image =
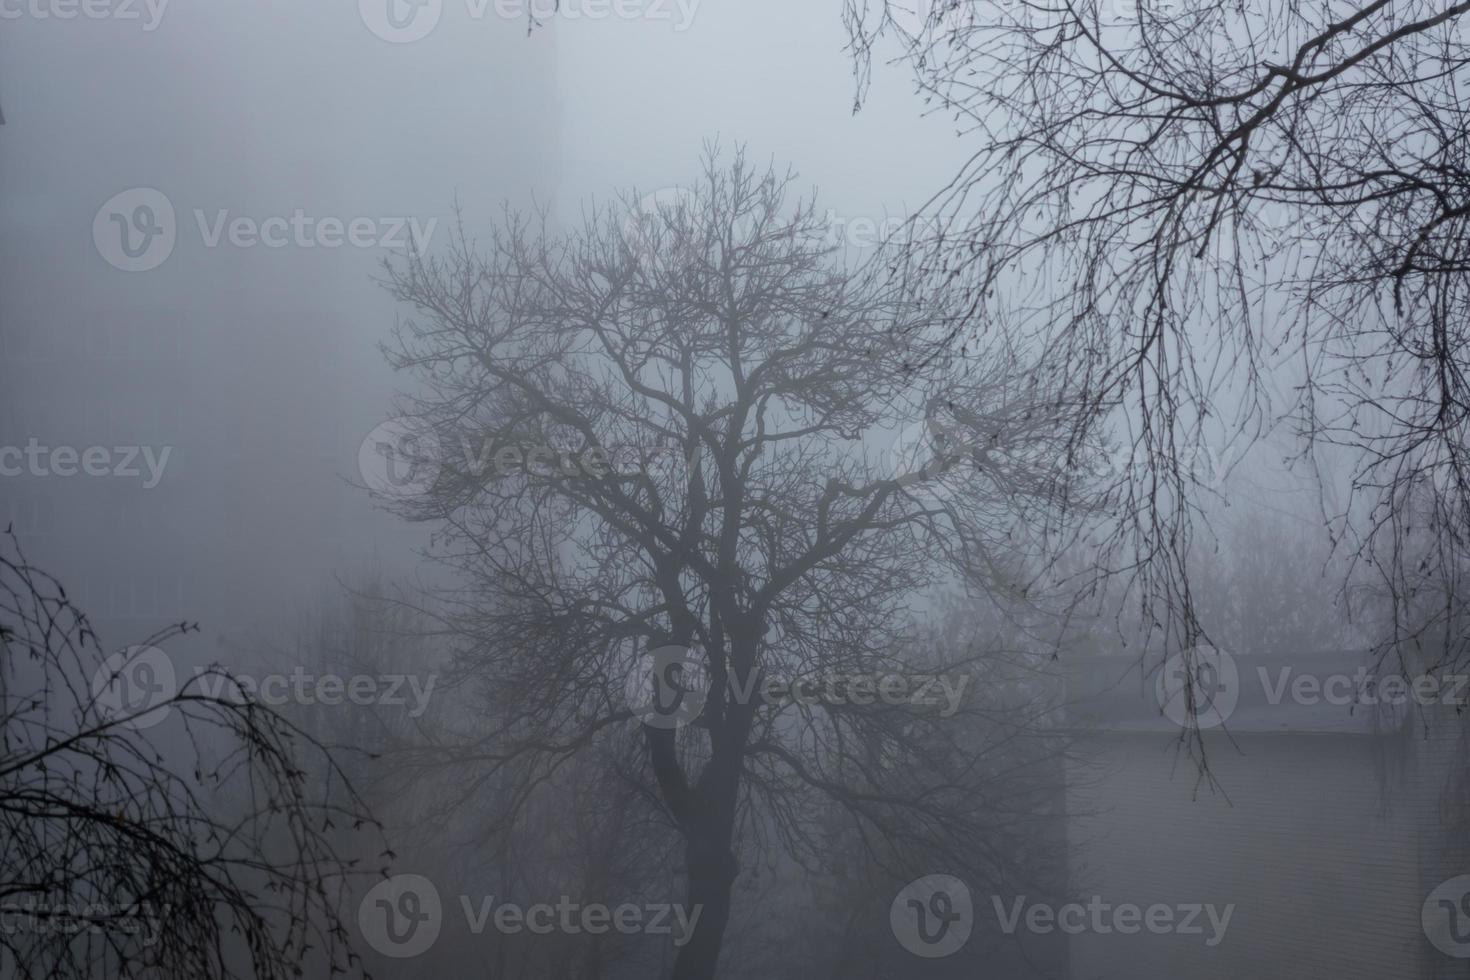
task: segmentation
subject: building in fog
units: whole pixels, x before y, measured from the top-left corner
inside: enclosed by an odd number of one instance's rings
[[[201,620],[203,656],[217,656],[220,635],[273,632],[366,562],[406,560],[425,534],[376,510],[357,483],[356,459],[362,439],[387,415],[395,381],[376,347],[394,325],[395,302],[371,280],[390,247],[333,247],[286,230],[284,247],[232,242],[229,221],[365,219],[384,234],[399,219],[446,219],[458,194],[480,221],[496,218],[493,202],[552,191],[558,170],[555,47],[552,31],[527,39],[523,23],[489,18],[470,32],[444,29],[413,45],[392,45],[371,34],[351,4],[174,18],[155,32],[123,32],[78,22],[63,33],[32,24],[31,46],[13,53],[33,83],[0,137],[0,165],[11,193],[0,202],[11,235],[0,245],[0,446],[107,450],[113,464],[105,475],[28,471],[0,478],[0,522],[14,524],[31,559],[59,576],[111,646],[137,641],[168,621]],[[174,247],[156,268],[130,272],[107,261],[93,237],[109,226],[105,203],[136,188],[154,188],[173,208]],[[448,100],[470,62],[499,81]],[[150,482],[139,449],[153,451],[162,478]],[[117,217],[129,222],[135,211],[125,199]]]
[[[1161,711],[1156,676],[1141,679],[1136,656],[1080,658],[1070,676],[1069,723],[1079,738],[1078,758],[1069,771],[1069,848],[1074,897],[1118,904],[1234,907],[1221,939],[1211,947],[1209,917],[1200,912],[1201,933],[1165,934],[1083,931],[1071,938],[1072,980],[1124,977],[1151,980],[1286,976],[1327,980],[1427,980],[1470,975],[1470,964],[1437,951],[1425,937],[1420,910],[1436,885],[1469,869],[1463,738],[1447,723],[1455,708],[1431,705],[1422,713],[1329,703],[1313,684],[1331,677],[1357,674],[1360,656],[1336,651],[1288,657],[1235,658],[1234,703],[1223,726],[1205,734],[1205,754],[1214,789],[1184,751],[1179,727]],[[1321,689],[1340,702],[1344,681]]]

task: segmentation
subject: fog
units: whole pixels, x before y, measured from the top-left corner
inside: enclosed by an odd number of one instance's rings
[[[1463,976],[1470,948],[1463,720],[1466,474],[1457,228],[1464,215],[1406,178],[1388,206],[1303,191],[1334,186],[1323,127],[1272,118],[1234,168],[1211,156],[1190,104],[1141,151],[1150,116],[1103,60],[1063,60],[1012,20],[1032,4],[782,3],[771,0],[379,0],[201,5],[184,0],[0,0],[0,522],[14,530],[5,547],[0,802],[72,792],[120,825],[189,795],[169,781],[218,777],[197,805],[256,846],[209,886],[129,836],[90,835],[56,809],[12,807],[0,892],[0,976],[327,975],[333,964],[385,977]],[[1165,89],[1246,90],[1255,35],[1230,24],[1171,22],[1157,76]],[[66,791],[27,769],[96,723]],[[102,920],[61,936],[35,927],[63,902],[114,902]],[[1252,26],[1294,48],[1314,33],[1311,17],[1269,6]],[[1380,120],[1460,119],[1453,98],[1402,106],[1383,98]],[[133,876],[77,871],[107,849],[135,853]],[[124,751],[159,767],[113,786],[108,760]],[[1455,158],[1428,125],[1413,136],[1424,161]],[[173,701],[127,694],[163,678]],[[69,869],[28,879],[48,852]],[[1128,121],[1106,131],[1091,99]],[[1057,29],[1058,50],[1091,38]]]
[[[166,5],[152,30],[149,10],[127,8],[106,19],[7,18],[0,108],[4,111],[5,416],[18,434],[53,433],[52,441],[173,446],[165,481],[145,495],[122,479],[29,485],[7,498],[23,537],[45,534],[52,569],[74,581],[82,571],[154,582],[185,600],[140,616],[207,620],[215,632],[244,630],[341,571],[372,562],[403,570],[422,535],[381,517],[353,486],[358,446],[384,414],[395,382],[376,349],[394,323],[394,305],[372,282],[383,249],[206,245],[221,217],[370,218],[383,238],[395,219],[438,220],[442,237],[457,201],[472,229],[495,221],[502,203],[539,201],[574,219],[585,199],[686,184],[705,140],[719,137],[796,167],[841,219],[881,222],[923,202],[962,159],[942,120],[921,120],[898,75],[861,114],[852,115],[853,89],[840,18],[830,9],[789,10],[783,5],[697,8],[692,21],[561,20],[528,35],[526,22],[451,4],[436,29],[421,41],[393,45],[374,36],[353,9],[239,8],[211,11]],[[158,188],[176,208],[179,241],[165,262],[145,275],[120,272],[100,259],[89,230],[96,212],[113,195],[134,187]],[[112,534],[114,572],[102,574],[91,541]]]

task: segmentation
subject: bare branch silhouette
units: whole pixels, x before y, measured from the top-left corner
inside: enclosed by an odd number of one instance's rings
[[[542,217],[511,214],[481,250],[461,231],[448,254],[389,264],[388,287],[414,310],[388,355],[428,389],[403,407],[427,435],[401,452],[416,467],[390,500],[405,515],[437,523],[439,554],[463,575],[462,590],[442,595],[461,634],[463,677],[482,682],[488,699],[479,731],[405,756],[412,771],[471,765],[515,777],[503,800],[507,822],[572,758],[641,731],[643,769],[636,775],[682,842],[689,905],[703,908],[692,940],[678,951],[674,977],[714,976],[748,834],[772,834],[799,860],[818,862],[833,848],[858,848],[891,873],[933,859],[991,882],[1016,880],[1044,805],[1055,742],[1044,733],[1045,705],[999,712],[980,687],[1003,671],[1038,671],[1024,652],[977,646],[923,646],[911,607],[923,590],[966,582],[978,602],[1025,576],[1029,555],[1014,530],[1029,515],[1049,514],[1063,448],[1048,422],[1055,402],[1003,357],[975,363],[935,354],[929,340],[946,311],[840,266],[812,201],[788,199],[792,177],[709,152],[699,182],[653,207],[593,209],[578,229],[555,235]],[[877,696],[879,678],[949,677],[965,691],[950,708]],[[699,709],[677,719],[634,711],[643,692],[691,699],[661,683],[700,687]],[[917,453],[900,466],[886,449],[901,423],[927,426]],[[835,837],[824,817],[835,810],[852,833]],[[525,470],[500,474],[494,462],[524,456]],[[671,649],[689,654],[681,663],[647,661]]]
[[[362,972],[338,909],[348,877],[381,871],[340,854],[335,843],[342,833],[376,834],[376,823],[323,746],[281,716],[241,694],[227,670],[210,667],[171,691],[139,692],[137,667],[169,641],[198,627],[179,622],[114,658],[106,658],[86,615],[72,604],[60,582],[28,563],[8,531],[0,557],[0,889],[0,952],[15,976],[57,978],[188,976],[282,979],[308,973]],[[153,737],[150,719],[163,715],[182,740]]]
[[[1377,578],[1389,605],[1378,651],[1389,658],[1411,647],[1436,670],[1464,664],[1470,651],[1455,596],[1464,594],[1470,514],[1470,393],[1465,372],[1470,226],[1470,120],[1462,90],[1470,60],[1463,3],[1312,4],[1282,0],[1247,5],[1139,0],[941,0],[935,3],[849,0],[846,7],[860,102],[872,81],[871,60],[887,49],[912,70],[928,108],[951,116],[976,153],[928,207],[890,270],[964,307],[950,339],[955,348],[1022,350],[1069,382],[1064,424],[1078,445],[1092,438],[1118,442],[1122,463],[1108,471],[1099,573],[1137,588],[1144,626],[1175,648],[1193,647],[1205,634],[1190,585],[1193,545],[1210,491],[1189,463],[1210,442],[1250,447],[1277,429],[1296,439],[1287,456],[1322,489],[1322,524],[1344,562],[1344,585]]]

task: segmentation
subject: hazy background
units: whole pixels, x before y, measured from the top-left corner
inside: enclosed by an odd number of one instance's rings
[[[895,70],[882,75],[867,106],[857,115],[839,5],[705,0],[684,29],[674,6],[669,20],[551,19],[528,36],[524,19],[473,18],[462,0],[450,0],[431,34],[413,43],[389,43],[372,34],[355,4],[200,4],[173,0],[149,31],[150,11],[139,5],[136,19],[38,18],[29,7],[6,6],[0,34],[0,186],[0,425],[5,445],[170,447],[160,483],[144,490],[144,477],[24,474],[0,485],[0,519],[14,523],[31,558],[71,583],[111,643],[129,642],[168,620],[201,619],[204,644],[289,618],[342,574],[410,572],[423,533],[377,511],[356,484],[358,446],[389,410],[394,381],[375,347],[393,326],[394,304],[372,281],[382,248],[206,247],[196,218],[292,216],[440,219],[428,246],[440,243],[456,197],[472,230],[495,220],[500,201],[549,203],[556,215],[576,217],[582,201],[637,187],[642,194],[691,179],[703,140],[746,141],[755,157],[795,166],[842,222],[882,220],[919,204],[953,173],[964,149],[944,118],[922,118],[909,81]],[[124,272],[103,261],[90,232],[99,208],[115,194],[135,187],[157,188],[174,204],[178,239],[167,261],[147,272]]]
[[[470,236],[484,237],[504,203],[547,206],[554,222],[576,223],[584,204],[691,182],[706,140],[745,144],[755,168],[792,166],[832,213],[834,241],[872,245],[883,221],[916,211],[952,178],[979,143],[944,115],[926,115],[908,70],[880,65],[860,113],[839,0],[666,0],[660,17],[574,19],[584,0],[529,32],[525,17],[471,16],[473,0],[441,0],[437,26],[418,41],[391,43],[368,26],[398,0],[206,3],[170,0],[157,21],[142,0],[112,0],[91,8],[136,19],[37,16],[70,0],[0,0],[0,446],[117,450],[145,446],[163,466],[156,487],[140,475],[0,475],[0,528],[12,523],[31,562],[56,575],[111,649],[138,642],[170,622],[199,620],[202,630],[168,645],[181,666],[215,660],[246,672],[270,656],[265,649],[340,596],[343,583],[402,582],[448,574],[419,561],[429,533],[374,506],[357,465],[365,437],[394,413],[395,378],[378,349],[404,310],[374,281],[386,247],[208,246],[199,225],[249,218],[365,219],[376,234],[409,220],[429,229],[428,250],[445,246],[457,201]],[[1139,670],[1143,653],[1118,641],[1126,625],[1078,626],[1074,676],[1044,678],[1070,698],[1103,705],[1080,732],[1091,757],[1043,770],[1070,822],[1041,849],[1083,900],[1096,889],[1116,900],[1239,903],[1238,937],[1214,975],[1347,975],[1351,968],[1386,976],[1426,951],[1419,914],[1431,887],[1464,871],[1470,797],[1459,711],[1435,743],[1361,714],[1242,709],[1233,733],[1209,744],[1233,798],[1205,793]],[[1279,471],[1294,445],[1262,439],[1249,457],[1226,444],[1188,464],[1204,468],[1219,545],[1203,538],[1196,582],[1201,612],[1241,658],[1247,682],[1278,662],[1330,674],[1363,644],[1334,603],[1340,562],[1324,548],[1316,488]],[[813,942],[813,923],[854,896],[846,881],[785,866],[777,879],[741,881],[742,942],[764,955],[842,950],[843,934]],[[177,239],[167,259],[148,271],[124,272],[93,239],[116,195],[151,188],[172,205]],[[423,830],[416,812],[432,795],[382,792],[411,845],[406,871],[440,876],[443,889],[484,890],[501,857]],[[1089,935],[1069,947],[1076,976],[1184,976],[1199,944],[1116,945]],[[602,813],[602,758],[565,777],[589,802],[532,813]],[[375,713],[312,714],[326,732],[359,749]],[[887,934],[886,909],[846,926],[909,965]],[[470,839],[500,784],[488,785],[450,821]],[[364,652],[393,668],[439,669],[387,642]],[[364,615],[339,629],[347,645],[399,624]],[[1420,977],[1465,976],[1463,959],[1433,959]],[[445,717],[485,719],[480,702],[449,703]],[[955,635],[992,629],[957,607]],[[468,770],[452,759],[445,785],[457,793]],[[610,852],[591,837],[589,866]],[[1283,392],[1296,380],[1289,372],[1269,379]]]

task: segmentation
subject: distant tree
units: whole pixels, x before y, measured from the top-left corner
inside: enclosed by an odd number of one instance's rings
[[[1470,663],[1470,634],[1459,628],[1470,527],[1470,101],[1469,3],[1373,0],[1345,4],[1273,0],[1249,4],[1161,0],[846,0],[860,103],[872,81],[871,62],[886,50],[911,69],[927,107],[952,117],[975,154],[931,203],[891,268],[964,308],[951,333],[955,348],[1019,350],[1068,379],[1065,424],[1079,444],[1101,433],[1117,437],[1130,464],[1112,472],[1098,555],[1100,575],[1129,579],[1144,597],[1143,620],[1177,648],[1192,646],[1205,632],[1189,582],[1204,486],[1191,463],[1208,443],[1248,446],[1279,427],[1300,438],[1292,457],[1323,486],[1322,521],[1347,583],[1374,576],[1391,605],[1379,652],[1406,642],[1441,644],[1431,660],[1446,667]],[[1424,603],[1428,578],[1441,602]]]
[[[1470,552],[1460,551],[1454,538],[1442,535],[1438,517],[1445,505],[1444,491],[1422,476],[1414,485],[1403,488],[1393,517],[1401,532],[1397,549],[1406,566],[1402,569],[1373,562],[1360,563],[1349,593],[1353,615],[1376,635],[1397,635],[1405,638],[1392,649],[1390,665],[1408,677],[1452,671],[1464,672],[1465,664],[1455,656],[1466,636],[1470,636]]]
[[[1055,393],[1019,377],[1005,356],[971,362],[935,351],[928,338],[943,331],[946,311],[839,265],[813,202],[787,199],[792,178],[710,153],[698,184],[648,207],[593,208],[579,228],[553,235],[545,218],[511,213],[480,250],[461,232],[447,252],[388,265],[388,287],[412,309],[388,355],[425,387],[404,405],[418,429],[397,451],[404,480],[386,495],[404,515],[436,523],[438,552],[463,578],[443,599],[455,607],[462,670],[484,683],[486,729],[408,757],[411,766],[512,774],[501,798],[514,812],[570,759],[634,733],[642,744],[635,784],[659,808],[682,849],[687,904],[702,907],[692,940],[678,951],[672,975],[685,980],[715,976],[745,847],[754,835],[773,834],[801,868],[829,867],[830,849],[855,842],[887,873],[940,865],[980,885],[1015,880],[1034,824],[1022,815],[1052,775],[1027,761],[1049,750],[1042,739],[1027,741],[1028,714],[992,715],[964,696],[949,715],[937,704],[803,703],[740,693],[764,683],[915,674],[913,608],[933,586],[967,582],[981,602],[1001,566],[1021,562],[1014,526],[1032,511],[1047,512],[1063,447],[1052,438]],[[933,422],[906,470],[879,451],[897,426]],[[919,671],[960,675],[993,652],[981,644],[927,659]],[[686,717],[635,709],[649,692],[702,708]],[[834,809],[849,835],[830,834]]]
[[[1271,510],[1237,506],[1212,519],[1213,538],[1200,544],[1197,568],[1194,593],[1203,619],[1220,648],[1238,656],[1280,656],[1334,650],[1363,655],[1374,624],[1355,622],[1349,599],[1340,593],[1341,577],[1329,569],[1330,545],[1305,519]]]
[[[375,834],[373,819],[322,746],[279,715],[244,696],[230,674],[215,667],[158,696],[137,697],[140,664],[153,670],[160,645],[197,627],[182,622],[113,657],[106,657],[90,624],[57,581],[28,563],[10,532],[0,543],[0,969],[9,977],[42,978],[224,977],[274,979],[361,971],[339,912],[346,877],[379,870],[340,856],[332,843],[334,825]],[[305,768],[313,755],[321,759],[309,779]]]

